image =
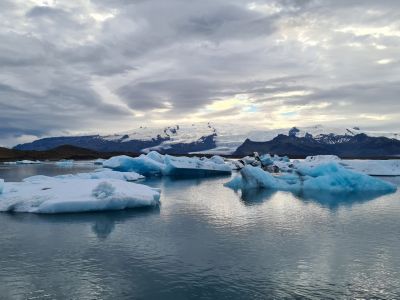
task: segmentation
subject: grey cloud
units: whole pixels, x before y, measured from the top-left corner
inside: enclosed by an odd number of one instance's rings
[[[268,105],[268,114],[283,104],[287,107],[328,102],[333,104],[310,113],[309,117],[320,112],[344,116],[350,123],[359,113],[372,114],[390,114],[399,108],[398,100],[400,76],[398,58],[400,47],[400,2],[396,0],[248,0],[209,0],[199,1],[173,0],[57,1],[55,5],[36,6],[26,1],[17,2],[5,0],[0,3],[0,108],[1,112],[0,137],[22,134],[45,135],[56,132],[75,131],[97,128],[101,132],[112,123],[116,130],[149,122],[152,118],[173,119],[175,124],[182,117],[197,113],[213,101],[232,98],[238,95],[248,95],[255,105]],[[386,32],[379,34],[370,31],[360,34],[344,28],[377,28]],[[309,95],[288,97],[284,93],[301,90],[313,93]],[[238,113],[237,107],[222,111],[226,116]],[[222,112],[210,112],[208,118],[220,116]],[[153,110],[168,109],[156,115]],[[387,120],[382,123],[393,125],[392,120]],[[132,111],[141,111],[136,118]],[[278,104],[276,95],[281,93]],[[346,101],[346,106],[337,105]]]

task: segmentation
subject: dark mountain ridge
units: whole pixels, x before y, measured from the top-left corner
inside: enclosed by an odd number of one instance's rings
[[[235,151],[234,155],[241,156],[252,154],[253,152],[264,153],[268,153],[280,155],[287,155],[290,157],[303,157],[311,155],[336,155],[342,157],[358,158],[386,157],[395,156],[400,154],[400,140],[392,139],[385,137],[371,137],[364,134],[358,134],[354,136],[346,135],[341,136],[329,135],[322,135],[317,139],[307,135],[304,137],[298,137],[294,135],[285,135],[281,134],[270,141],[264,142],[255,142],[248,139]]]

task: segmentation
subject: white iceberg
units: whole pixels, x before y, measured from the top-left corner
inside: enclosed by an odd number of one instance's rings
[[[215,156],[211,159],[194,157],[178,157],[167,155],[162,155],[154,151],[152,151],[145,155],[143,154],[138,157],[134,158],[127,156],[119,156],[113,157],[103,163],[103,167],[104,167],[119,171],[133,171],[146,176],[151,175],[184,176],[192,177],[218,175],[231,173],[231,167],[220,157]]]
[[[0,211],[5,212],[19,212],[42,213],[66,213],[96,211],[113,210],[120,210],[130,208],[153,206],[159,205],[160,191],[147,186],[114,179],[54,179],[50,180],[42,180],[31,182],[4,183],[3,191],[0,195]]]
[[[34,161],[30,160],[20,160],[15,162],[17,163],[15,164],[41,164],[42,162],[38,160]]]
[[[61,161],[57,161],[55,164],[60,167],[72,167],[74,165],[74,161],[72,160],[59,160]]]
[[[296,192],[307,191],[320,191],[336,193],[343,193],[378,192],[387,193],[396,191],[396,186],[388,182],[360,173],[349,170],[336,163],[323,163],[316,166],[301,165],[297,165],[293,172],[287,172],[280,175],[273,175],[259,168],[251,166],[245,166],[238,176],[226,184],[226,186],[236,189],[264,188],[276,190],[283,190]]]
[[[370,175],[379,176],[400,176],[400,160],[342,160],[341,164],[350,169]]]
[[[317,155],[313,156],[307,156],[304,160],[304,162],[309,163],[314,163],[331,162],[335,161],[337,162],[341,160],[338,156],[334,155]]]
[[[102,165],[105,160],[106,159],[99,158],[97,159],[93,162],[95,166],[96,165]]]
[[[144,178],[145,177],[135,172],[120,172],[107,169],[99,169],[94,172],[84,173],[72,174],[60,175],[52,177],[40,175],[32,176],[24,179],[23,181],[28,182],[34,182],[43,180],[62,179],[114,179],[126,181],[136,181]]]
[[[217,160],[219,162],[215,162],[216,159],[213,160],[205,158],[201,159],[196,157],[175,157],[167,155],[165,157],[165,167],[163,170],[163,174],[165,175],[183,177],[203,177],[217,175],[231,174],[232,170],[230,166],[224,162]]]

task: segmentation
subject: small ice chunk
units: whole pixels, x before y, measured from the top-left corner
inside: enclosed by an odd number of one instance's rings
[[[106,159],[99,158],[97,159],[93,162],[95,165],[102,165],[105,160]]]
[[[331,162],[338,162],[341,160],[338,156],[334,155],[316,155],[314,156],[307,156],[304,160],[304,162],[309,163],[314,163]]]
[[[28,160],[19,160],[21,161],[17,161],[16,164],[41,164],[41,162],[37,160],[36,161]]]
[[[165,165],[143,154],[138,157],[134,158],[125,155],[113,157],[103,163],[103,167],[109,168],[118,171],[133,171],[146,176],[149,175],[160,175]]]
[[[4,180],[2,179],[0,179],[0,194],[2,194],[4,187]]]
[[[213,156],[209,159],[213,162],[217,164],[225,164],[225,162],[224,158],[220,157],[222,156],[215,155]]]

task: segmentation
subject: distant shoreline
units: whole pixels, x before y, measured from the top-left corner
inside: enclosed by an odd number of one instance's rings
[[[133,157],[138,157],[141,153],[131,152],[100,152],[88,149],[68,145],[64,145],[53,149],[44,151],[22,150],[18,150],[0,147],[0,162],[7,162],[21,160],[30,160],[53,161],[64,159],[83,160],[90,160],[100,158],[106,159],[118,155],[127,155]],[[400,159],[400,155],[398,156],[384,156],[358,157],[352,156],[340,157],[344,159],[379,160],[389,160]],[[201,156],[210,157],[214,154],[205,154],[197,153],[195,154],[172,154],[176,156]],[[226,158],[238,159],[242,156],[232,155],[219,155]],[[306,156],[289,155],[286,155],[292,159],[304,159]]]

